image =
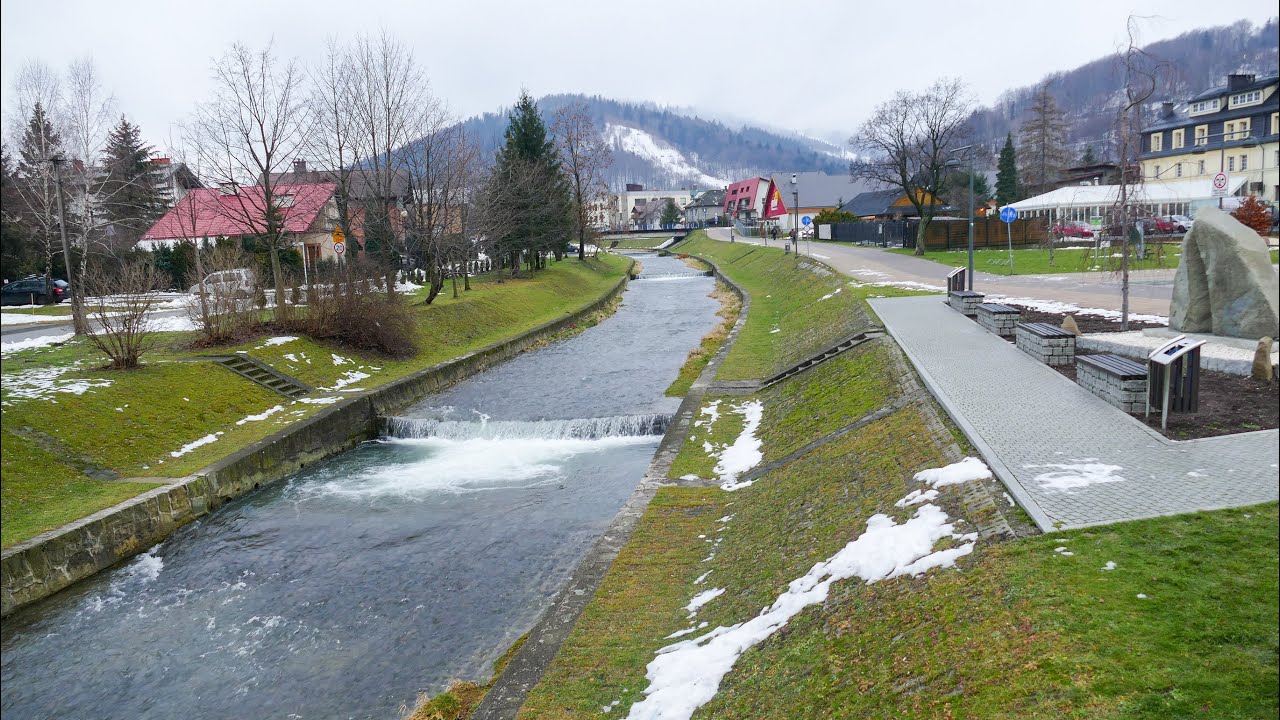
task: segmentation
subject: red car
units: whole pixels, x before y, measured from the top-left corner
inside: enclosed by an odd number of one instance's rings
[[[1091,229],[1079,223],[1064,222],[1053,226],[1050,230],[1053,234],[1058,234],[1064,237],[1093,238],[1093,233]]]

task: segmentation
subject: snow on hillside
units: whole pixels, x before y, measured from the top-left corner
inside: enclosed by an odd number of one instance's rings
[[[724,187],[732,181],[709,175],[690,163],[681,152],[660,142],[648,133],[640,129],[607,123],[602,134],[605,140],[615,152],[625,152],[639,157],[674,175],[692,178],[702,185],[713,187]]]

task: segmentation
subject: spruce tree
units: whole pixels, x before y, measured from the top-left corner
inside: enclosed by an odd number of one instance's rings
[[[998,203],[1002,206],[1015,202],[1019,199],[1018,190],[1019,186],[1016,153],[1011,132],[1006,137],[1006,142],[999,155],[997,167],[997,179],[996,196]]]
[[[18,222],[37,243],[36,253],[43,262],[43,273],[46,283],[46,297],[52,297],[52,286],[54,257],[62,251],[59,239],[59,215],[57,209],[57,196],[52,161],[62,157],[61,139],[41,103],[37,101],[22,136],[18,151],[18,162],[13,175],[15,193],[17,201],[14,214]]]
[[[1032,115],[1021,125],[1018,150],[1021,170],[1021,179],[1029,194],[1037,195],[1051,190],[1069,161],[1066,145],[1067,126],[1063,114],[1052,95],[1043,84],[1037,91],[1030,109]]]
[[[131,123],[122,115],[118,124],[110,131],[103,161],[103,174],[96,191],[99,196],[105,218],[114,230],[115,237],[130,245],[136,242],[167,209],[162,180],[153,170],[151,160],[154,150],[142,141],[139,127]]]
[[[513,274],[518,270],[520,253],[525,251],[532,270],[541,267],[543,253],[550,250],[560,259],[572,226],[571,199],[568,185],[560,171],[556,147],[533,99],[524,91],[511,114],[509,124],[504,134],[505,144],[498,152],[495,174],[504,189],[500,192],[506,213],[511,219],[509,230],[500,241],[506,252],[510,253]]]
[[[1091,165],[1097,163],[1097,159],[1092,145],[1087,146],[1081,159],[1081,165]]]

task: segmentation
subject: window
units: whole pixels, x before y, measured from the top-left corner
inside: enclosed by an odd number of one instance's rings
[[[1184,143],[1185,129],[1178,129],[1173,131],[1172,132],[1172,149],[1178,149],[1184,147]]]
[[[1163,140],[1163,133],[1153,133],[1150,137],[1150,152],[1158,152],[1162,150]]]
[[[1178,163],[1176,167],[1176,171],[1175,173],[1176,177],[1182,177],[1183,173],[1182,168],[1182,164]]]
[[[1202,175],[1205,174],[1205,160],[1200,160],[1198,164],[1198,174]]]
[[[1237,121],[1237,139],[1247,139],[1251,133],[1251,120],[1247,118]]]
[[[1253,104],[1260,102],[1262,98],[1262,90],[1248,91],[1250,92],[1241,93],[1231,96],[1229,106],[1234,107]]]
[[[1272,113],[1270,117],[1270,134],[1274,135],[1275,134],[1280,133],[1280,113]]]
[[[1248,169],[1248,155],[1240,155],[1240,170],[1244,171]]]
[[[1236,139],[1235,138],[1235,130],[1236,124],[1233,122],[1229,122],[1224,124],[1223,138],[1224,142]]]
[[[1195,128],[1195,145],[1200,146],[1207,145],[1208,141],[1208,125],[1200,125]]]
[[[1214,112],[1220,109],[1220,101],[1216,99],[1192,103],[1190,110],[1190,114],[1200,114],[1208,112]]]
[[[1235,170],[1235,156],[1228,157],[1228,165],[1227,169],[1229,172]]]

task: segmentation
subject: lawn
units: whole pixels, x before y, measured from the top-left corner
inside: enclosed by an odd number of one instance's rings
[[[471,291],[454,300],[446,289],[431,306],[415,305],[420,352],[409,360],[390,360],[301,337],[287,340],[262,338],[229,347],[192,349],[189,333],[163,333],[139,370],[103,371],[104,358],[84,340],[74,340],[61,345],[15,353],[3,359],[0,418],[4,441],[4,470],[0,493],[3,504],[3,542],[6,546],[114,504],[154,485],[118,480],[183,477],[320,409],[351,390],[373,388],[562,316],[600,296],[616,283],[630,261],[618,255],[605,255],[584,264],[575,259],[557,263],[532,278],[474,278]],[[210,362],[189,360],[194,356],[242,351],[318,389],[305,402],[284,398]]]
[[[856,579],[836,582],[824,601],[809,606],[738,659],[711,700],[693,717],[1116,718],[1275,718],[1278,708],[1276,608],[1280,601],[1276,503],[1251,508],[1156,519],[1005,541],[982,540],[955,567],[867,584]],[[947,463],[945,448],[958,438],[928,399],[894,406],[914,384],[896,347],[878,339],[752,397],[720,397],[718,420],[695,427],[671,473],[710,473],[703,443],[731,442],[743,423],[729,408],[747,400],[761,400],[765,409],[759,434],[766,463],[821,437],[830,441],[731,494],[714,488],[661,487],[545,675],[529,695],[519,718],[623,718],[649,685],[645,668],[678,631],[691,630],[681,641],[754,618],[808,570],[866,532],[869,518],[880,512],[902,524],[914,511],[894,504],[914,487],[913,473]],[[720,268],[753,291],[751,313],[758,309],[756,293],[783,295],[795,278],[729,262],[719,253]],[[967,517],[960,487],[944,488],[936,501],[953,520]],[[724,591],[691,615],[686,605],[711,587]],[[827,322],[827,316],[795,307],[792,322]],[[880,418],[833,438],[830,434],[873,412]]]
[[[1103,248],[1101,259],[1097,257],[1093,248],[1058,248],[1054,250],[1054,260],[1051,266],[1048,248],[1014,248],[1013,273],[1009,267],[1009,251],[1005,249],[974,249],[974,270],[1001,275],[1021,275],[1100,271],[1109,272],[1119,270],[1118,249]],[[1131,270],[1174,269],[1179,265],[1181,245],[1152,245],[1152,257],[1142,260],[1131,258]],[[925,259],[951,267],[968,266],[967,250],[930,251],[923,255]],[[915,254],[913,249],[890,249],[889,252],[908,255]]]

